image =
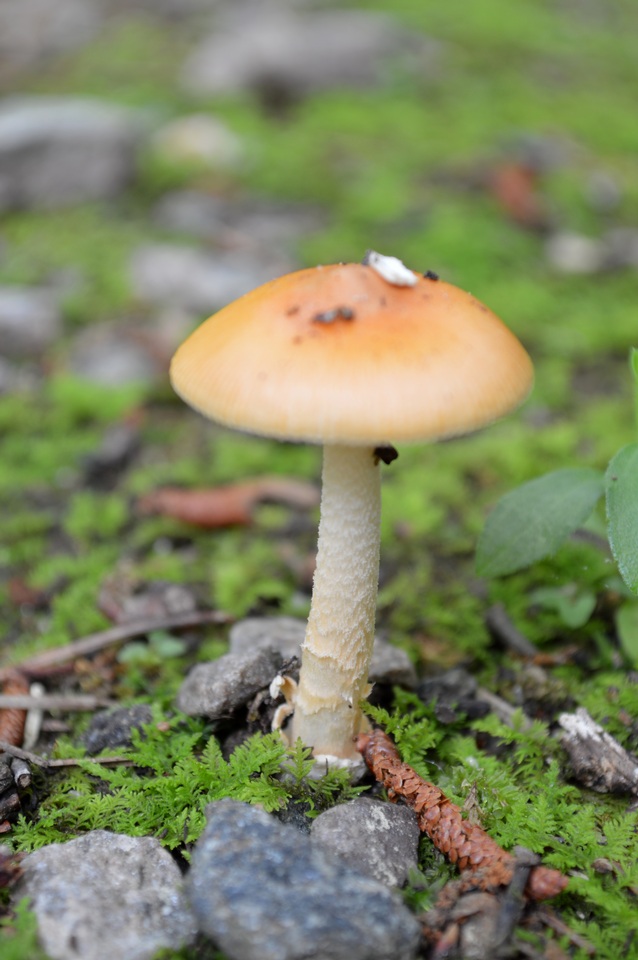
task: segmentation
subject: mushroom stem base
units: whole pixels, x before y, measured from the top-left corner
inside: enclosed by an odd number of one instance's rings
[[[379,562],[380,470],[370,447],[327,446],[324,451],[323,486],[317,560],[311,609],[302,654],[302,663],[291,733],[293,740],[299,737],[317,753],[346,758],[357,756],[354,739],[366,723],[358,704],[369,694],[368,675],[373,646]]]

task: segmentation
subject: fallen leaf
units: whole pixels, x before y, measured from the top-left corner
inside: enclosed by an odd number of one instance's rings
[[[545,230],[549,225],[549,218],[543,202],[538,192],[538,172],[530,166],[519,162],[509,161],[495,165],[488,179],[489,190],[507,217],[519,226],[533,230]]]
[[[200,489],[162,488],[140,498],[137,505],[139,511],[144,514],[158,514],[171,517],[203,528],[215,528],[236,525],[246,525],[251,524],[255,505],[265,502],[275,502],[303,509],[309,509],[319,504],[319,493],[316,487],[306,482],[276,477],[265,477],[210,489]]]

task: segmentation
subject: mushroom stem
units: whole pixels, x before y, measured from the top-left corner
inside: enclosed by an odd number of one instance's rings
[[[380,517],[380,469],[372,447],[328,446],[324,448],[323,483],[317,559],[311,608],[302,653],[302,665],[292,724],[292,737],[312,746],[314,754],[350,758],[358,757],[353,740],[364,722],[358,703],[368,695],[368,675],[373,645],[379,567]]]

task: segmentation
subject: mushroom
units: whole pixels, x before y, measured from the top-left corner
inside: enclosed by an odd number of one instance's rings
[[[313,747],[314,754],[351,760],[358,757],[353,739],[366,725],[359,705],[369,692],[368,673],[373,645],[379,562],[380,460],[393,458],[391,443],[444,439],[478,429],[514,408],[528,395],[533,379],[532,363],[520,343],[492,312],[468,293],[439,280],[436,274],[416,275],[394,258],[370,254],[362,264],[348,263],[305,269],[264,284],[205,320],[177,351],[170,369],[175,392],[204,415],[228,427],[285,440],[324,444],[321,509],[316,570],[298,688],[295,692],[291,736]]]

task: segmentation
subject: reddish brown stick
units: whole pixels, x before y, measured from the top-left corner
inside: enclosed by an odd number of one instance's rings
[[[395,745],[388,735],[379,728],[368,734],[359,734],[356,745],[373,774],[386,787],[389,799],[394,801],[400,797],[416,813],[420,829],[427,834],[437,848],[463,871],[472,871],[467,880],[467,887],[491,891],[512,881],[514,875],[515,857],[501,848],[482,828],[463,819],[461,810],[447,798],[439,788],[421,778],[411,767],[402,762]],[[524,893],[529,899],[542,900],[555,896],[567,886],[568,879],[558,871],[541,866],[533,866]]]

